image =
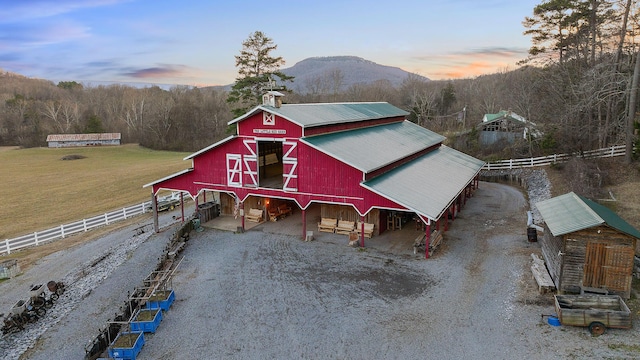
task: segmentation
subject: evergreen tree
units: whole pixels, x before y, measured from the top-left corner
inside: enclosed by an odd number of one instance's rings
[[[239,55],[235,56],[239,75],[226,101],[236,107],[232,111],[235,116],[239,116],[246,112],[249,108],[260,104],[262,94],[267,89],[274,88],[275,76],[280,79],[280,85],[279,89],[283,89],[282,82],[287,81],[292,81],[293,77],[286,75],[279,70],[285,63],[282,57],[272,57],[270,53],[278,48],[270,38],[260,31],[255,31],[248,39],[243,42],[243,47]]]

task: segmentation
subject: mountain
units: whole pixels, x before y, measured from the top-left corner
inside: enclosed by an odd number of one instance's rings
[[[280,69],[284,74],[295,77],[293,84],[288,83],[287,87],[299,93],[307,93],[316,90],[332,90],[337,86],[341,90],[345,90],[354,84],[369,84],[381,80],[387,80],[395,87],[399,86],[411,73],[396,67],[386,66],[355,56],[333,56],[331,57],[314,57],[305,59],[288,68]],[[428,78],[413,74],[428,81]]]

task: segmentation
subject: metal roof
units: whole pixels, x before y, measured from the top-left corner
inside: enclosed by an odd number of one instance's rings
[[[94,141],[117,140],[121,140],[121,133],[88,133],[86,134],[52,134],[48,135],[46,140],[47,142],[54,141]]]
[[[187,156],[182,160],[186,160],[191,159],[212,149],[237,137],[237,135],[231,135],[219,141],[192,154]]]
[[[261,111],[272,113],[284,118],[304,128],[325,125],[354,122],[366,120],[403,116],[407,116],[409,113],[385,102],[359,102],[357,103],[320,103],[298,104],[284,104],[280,107],[276,107],[261,105],[239,117],[230,121],[229,125],[233,124],[251,116]]]
[[[406,120],[405,121],[362,128],[302,138],[301,141],[316,149],[357,169],[367,173],[385,166],[403,158],[440,143],[444,141],[445,137]]]
[[[463,190],[466,186],[479,172],[484,164],[484,162],[449,147],[442,145],[438,148],[412,161],[375,178],[360,184],[364,187],[432,220],[437,220]]]
[[[551,232],[554,236],[558,236],[589,228],[604,224],[636,238],[640,238],[640,232],[609,209],[588,199],[571,192],[566,194],[536,203],[536,206],[540,212]]]
[[[187,168],[189,169],[182,170],[178,172],[165,177],[143,185],[143,188],[151,186],[173,178],[175,178],[182,175],[193,171],[195,169],[191,168]]]

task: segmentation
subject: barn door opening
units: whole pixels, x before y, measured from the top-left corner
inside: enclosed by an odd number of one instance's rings
[[[583,278],[583,286],[594,288],[605,288],[611,291],[628,291],[631,281],[634,253],[634,249],[628,246],[610,245],[603,243],[588,243],[586,248]]]
[[[282,174],[283,176],[282,146],[282,142],[276,141],[258,141],[259,167],[259,171],[258,169],[260,187],[282,189],[283,185]]]

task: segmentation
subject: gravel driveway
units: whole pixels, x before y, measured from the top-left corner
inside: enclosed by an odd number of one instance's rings
[[[539,253],[539,244],[527,242],[526,227],[527,200],[519,189],[500,184],[483,182],[445,235],[444,243],[430,260],[367,248],[363,251],[346,246],[343,241],[320,240],[304,243],[296,237],[270,234],[258,230],[237,234],[209,229],[192,233],[173,283],[177,298],[155,334],[145,335],[146,343],[137,359],[289,359],[415,359],[422,358],[459,359],[638,358],[640,354],[637,320],[632,330],[610,329],[599,338],[592,338],[586,329],[575,327],[552,327],[541,318],[541,314],[553,314],[552,294],[539,295],[530,270],[532,252]],[[124,292],[138,286],[154,265],[169,237],[165,231],[144,240],[105,278],[96,282],[93,291],[84,297],[75,308],[50,326],[33,349],[23,354],[22,359],[82,359],[84,346],[117,308]]]

